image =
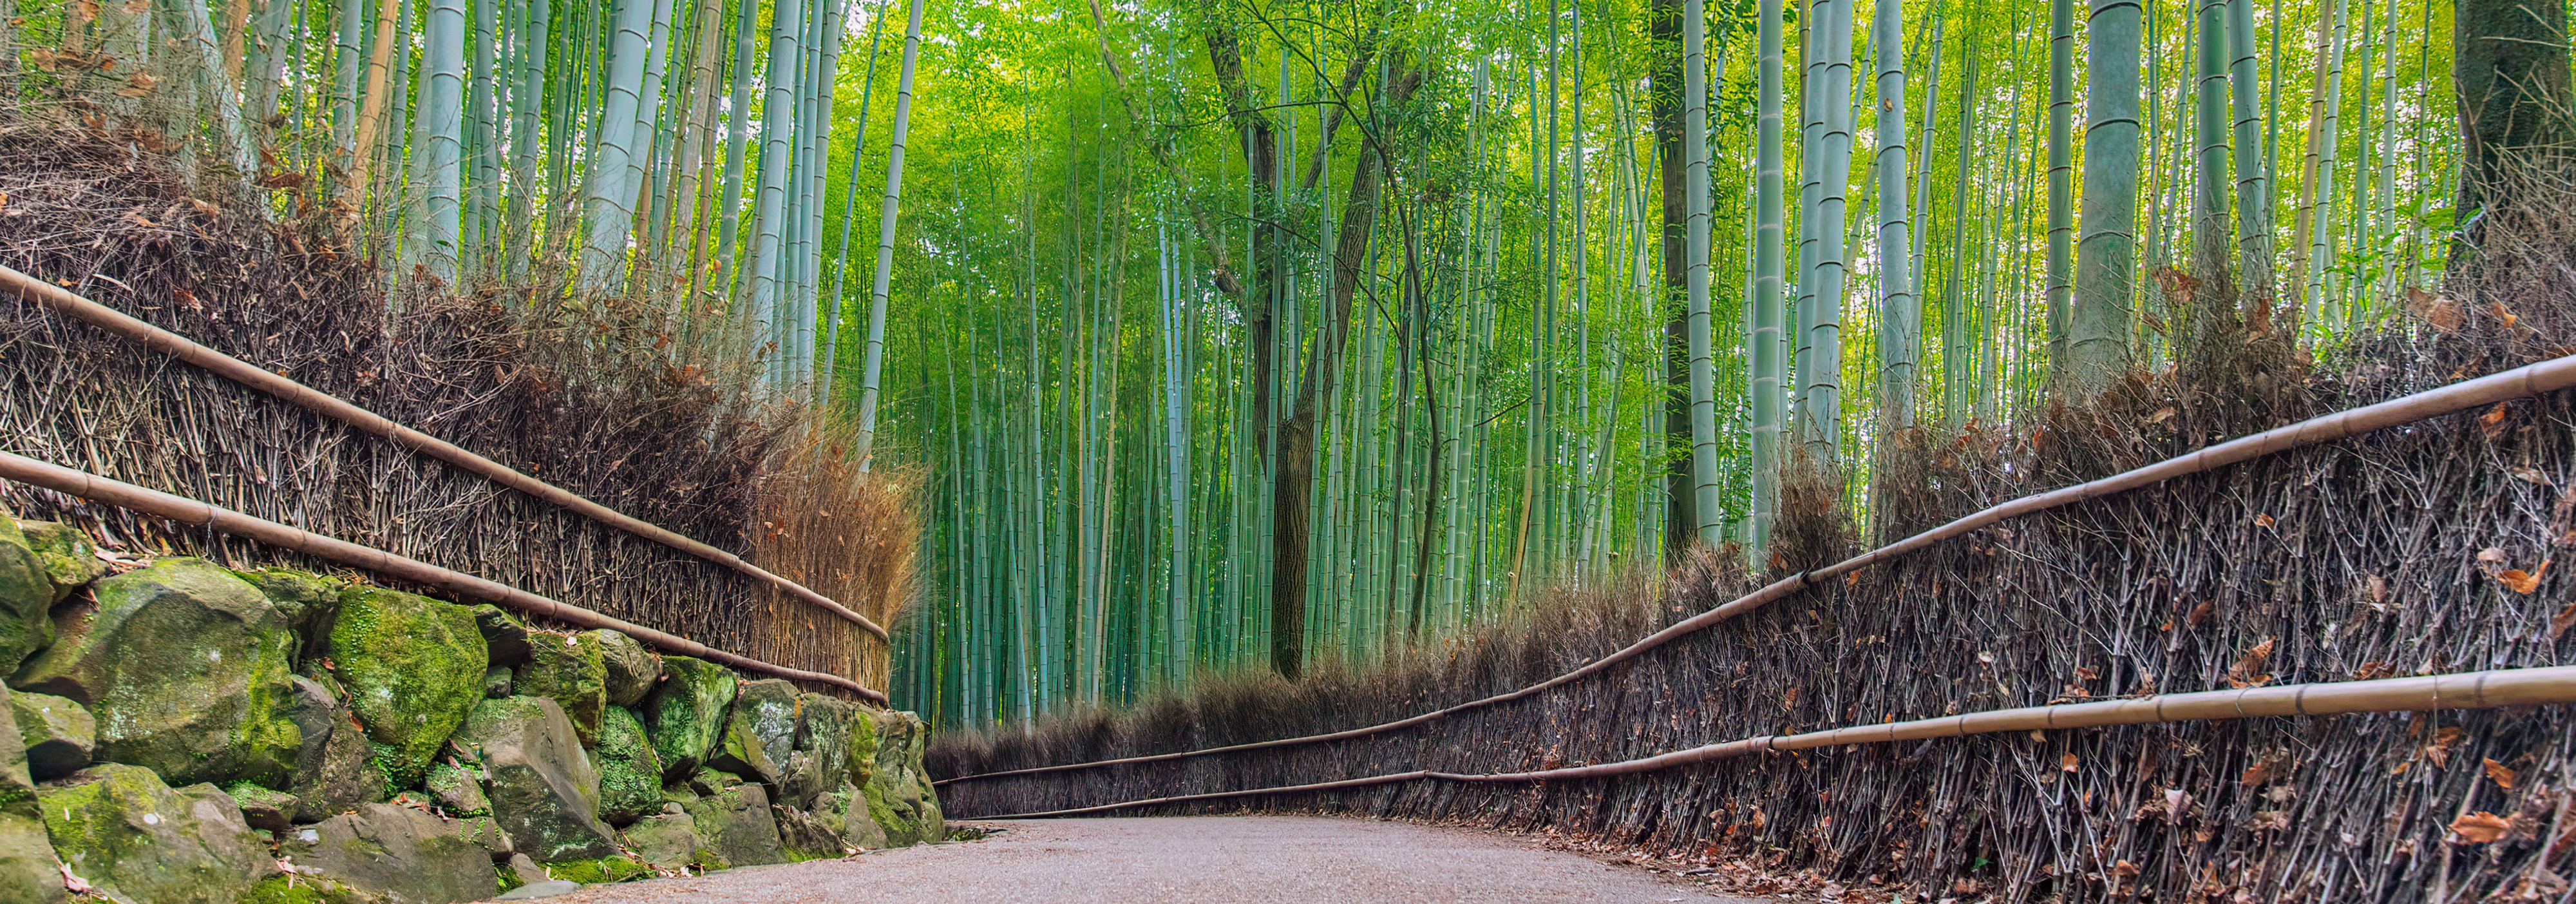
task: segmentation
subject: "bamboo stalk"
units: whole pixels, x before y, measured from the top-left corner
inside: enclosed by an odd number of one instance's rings
[[[303,384],[232,357],[8,267],[0,265],[0,288],[31,302],[60,311],[120,337],[187,362],[316,413],[388,439],[528,495],[754,577],[853,622],[883,641],[888,633],[868,618],[802,585],[757,567],[733,554],[626,515]]]
[[[1785,736],[1754,736],[1624,761],[1515,773],[1462,774],[1420,770],[1323,783],[1195,794],[1042,812],[976,817],[980,819],[1048,818],[1233,797],[1327,791],[1423,779],[1478,783],[1522,783],[1615,777],[1776,752],[1987,734],[2113,726],[2226,720],[2270,716],[2305,716],[2468,709],[2576,703],[2576,666],[2552,666],[2343,682],[2331,682],[2161,695],[2084,703],[2002,709],[1901,722],[1857,725]]]
[[[1627,647],[1545,681],[1516,690],[1390,722],[1338,732],[1141,757],[976,774],[941,780],[935,784],[1004,776],[1069,771],[1114,764],[1175,760],[1205,755],[1353,739],[1419,725],[1478,708],[1528,697],[1597,673],[1656,648],[1787,597],[1800,590],[2004,521],[2285,451],[2346,438],[2372,431],[2576,386],[2576,354],[2370,405],[2325,415],[2243,437],[2104,478],[1997,504],[1905,539],[1816,570],[1795,574],[1645,637]]]
[[[541,618],[587,627],[615,630],[671,652],[797,680],[828,684],[846,689],[881,705],[887,697],[845,677],[784,667],[722,651],[680,637],[484,579],[382,550],[316,534],[207,503],[0,451],[0,477],[113,506],[242,537],[513,608]]]

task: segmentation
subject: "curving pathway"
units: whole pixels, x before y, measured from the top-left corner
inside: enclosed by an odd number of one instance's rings
[[[977,823],[1006,829],[988,840],[885,851],[846,859],[718,872],[708,876],[593,887],[547,900],[564,904],[709,904],[758,901],[767,904],[856,904],[860,902],[1102,902],[1106,904],[1276,902],[1307,904],[1385,902],[1756,902],[1716,895],[1681,880],[1631,867],[1606,865],[1574,854],[1533,848],[1526,840],[1471,830],[1353,819],[1280,816],[1074,819]]]

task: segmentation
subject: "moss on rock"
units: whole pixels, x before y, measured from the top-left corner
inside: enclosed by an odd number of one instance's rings
[[[54,583],[16,521],[0,506],[0,666],[13,668],[30,654],[52,642],[55,630],[47,612],[56,600]]]
[[[661,657],[653,653],[632,637],[620,632],[604,629],[597,629],[583,633],[598,643],[606,670],[605,685],[609,706],[630,707],[642,702],[661,678],[663,668]]]
[[[709,752],[723,732],[725,717],[737,694],[740,682],[737,675],[719,665],[687,657],[663,656],[664,678],[655,692],[648,698],[641,714],[667,779],[681,779],[694,774],[705,762]]]
[[[564,634],[547,632],[530,632],[528,661],[517,669],[513,682],[514,695],[545,697],[557,701],[587,747],[597,744],[602,713],[607,707],[607,671],[601,641],[587,633]]]
[[[639,719],[628,708],[611,707],[603,712],[594,758],[600,777],[600,817],[613,826],[623,826],[660,810],[661,802],[661,764]]]
[[[651,877],[655,874],[648,865],[626,856],[605,857],[548,864],[544,867],[553,878],[588,885],[613,883]]]
[[[486,665],[486,647],[469,608],[369,586],[344,589],[330,632],[330,654],[353,709],[375,747],[382,770],[399,786],[415,785],[437,750],[464,721],[482,695],[481,679]]]
[[[23,521],[18,525],[52,589],[52,602],[58,603],[79,588],[106,575],[110,571],[107,563],[97,557],[98,548],[85,531],[71,525],[40,521]]]
[[[299,643],[276,608],[255,588],[219,566],[194,558],[167,558],[141,569],[101,580],[92,586],[96,608],[63,612],[62,639],[26,663],[13,682],[22,689],[64,697],[87,706],[96,720],[96,759],[148,767],[175,783],[248,781],[281,788],[292,771],[303,734],[283,711],[293,691],[291,665]]]
[[[39,791],[41,813],[54,850],[71,870],[112,899],[170,904],[232,904],[277,869],[264,840],[244,823],[233,800],[210,784],[171,789],[147,768],[111,763],[93,767]]]

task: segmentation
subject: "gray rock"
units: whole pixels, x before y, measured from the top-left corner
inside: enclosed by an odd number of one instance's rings
[[[492,699],[514,696],[514,677],[511,669],[497,665],[486,669],[482,683],[484,697]]]
[[[25,746],[27,765],[35,780],[43,781],[69,774],[91,763],[96,734],[95,720],[87,709],[67,698],[32,692],[18,692],[7,697]]]
[[[675,804],[670,809],[680,812],[666,812],[642,818],[624,829],[621,837],[635,854],[657,870],[675,872],[691,866],[705,867],[708,856],[703,842],[697,833],[695,819]]]
[[[37,807],[36,788],[21,752],[13,745],[0,742],[0,901],[53,902],[68,896],[55,869],[56,858]],[[17,731],[14,705],[6,705],[19,696],[0,684],[0,740]],[[5,512],[0,512],[0,520],[6,520]]]
[[[293,795],[245,783],[238,783],[227,790],[227,794],[233,799],[247,825],[254,829],[274,832],[288,829],[301,806],[300,800]]]
[[[286,711],[303,734],[290,789],[300,803],[290,820],[300,823],[324,819],[388,797],[388,781],[372,760],[374,751],[349,710],[325,684],[298,676],[292,679],[294,692]]]
[[[613,706],[603,711],[594,760],[600,776],[600,812],[602,819],[614,826],[623,826],[658,810],[661,804],[661,765],[639,719],[629,710]]]
[[[637,705],[652,691],[661,678],[663,670],[661,658],[644,647],[640,642],[620,632],[602,629],[584,632],[599,642],[606,673],[606,691],[609,705],[625,707]]]
[[[24,521],[17,523],[52,589],[52,603],[59,603],[79,588],[107,575],[110,569],[106,562],[97,557],[98,548],[85,531],[71,525],[40,521]]]
[[[556,700],[572,723],[584,746],[595,746],[602,712],[607,708],[606,667],[600,642],[588,633],[564,634],[533,632],[529,633],[530,659],[517,668],[512,687],[517,695],[545,697]]]
[[[890,711],[871,713],[878,739],[867,781],[861,787],[862,798],[851,806],[865,805],[867,816],[885,830],[887,846],[897,847],[946,839],[946,828],[935,790],[922,762],[930,734],[929,727],[911,712]]]
[[[844,783],[850,754],[850,736],[853,724],[864,717],[858,705],[827,695],[809,693],[797,697],[798,721],[791,752],[783,766],[779,796],[782,804],[800,809],[811,809],[818,798]]]
[[[667,779],[681,779],[692,775],[706,764],[708,753],[723,734],[726,715],[738,692],[740,678],[721,666],[688,657],[663,656],[664,679],[647,700],[642,715]]]
[[[759,785],[738,784],[684,806],[704,846],[725,868],[786,862],[782,842],[768,798]]]
[[[480,703],[455,738],[478,758],[494,816],[522,852],[541,863],[609,857],[617,854],[614,831],[598,819],[599,777],[560,706],[548,698],[520,696]]]
[[[278,871],[264,839],[244,823],[235,801],[209,783],[171,789],[147,768],[110,762],[87,769],[38,791],[41,814],[55,851],[67,866],[95,889],[116,900],[170,904],[234,904],[255,884]]]
[[[25,657],[53,642],[55,630],[47,612],[57,600],[56,585],[51,573],[13,517],[0,506],[0,667],[15,668]]]
[[[522,885],[551,881],[550,877],[544,870],[523,854],[514,854],[510,855],[502,867]]]
[[[251,781],[272,787],[286,785],[301,744],[300,730],[282,714],[293,689],[290,670],[299,643],[280,612],[256,589],[227,570],[195,558],[172,558],[92,584],[95,606],[68,607],[57,616],[62,639],[26,663],[13,683],[21,689],[65,697],[87,706],[97,720],[95,759],[147,767],[174,783]]]
[[[710,759],[710,765],[752,781],[777,785],[781,771],[778,763],[792,750],[797,724],[797,691],[792,683],[781,679],[743,682],[727,719],[724,737]]]
[[[830,817],[830,821],[837,825],[844,846],[867,850],[883,849],[890,846],[887,832],[874,818],[869,811],[866,795],[857,784],[845,780],[841,787],[818,800],[815,809],[818,814]]]
[[[461,817],[490,816],[492,812],[490,800],[482,788],[480,770],[477,766],[453,766],[440,762],[430,767],[423,786],[434,798],[440,807],[451,815]]]
[[[553,897],[578,891],[583,887],[581,883],[564,880],[547,879],[543,881],[533,882],[498,896],[492,900],[520,900]]]
[[[318,651],[324,648],[323,639],[310,633],[318,626],[328,624],[337,607],[337,595],[343,584],[310,573],[284,568],[271,568],[257,571],[242,572],[238,575],[262,592],[286,619],[290,627],[302,637],[306,652]]]
[[[357,587],[343,590],[330,632],[329,652],[351,708],[377,751],[378,764],[399,787],[418,783],[431,759],[482,697],[481,679],[486,667],[486,649],[470,608],[379,588]]]
[[[519,619],[505,610],[490,604],[481,604],[470,607],[477,629],[486,642],[488,662],[494,666],[511,667],[526,661],[529,655],[529,631]]]
[[[296,865],[298,874],[318,876],[379,897],[388,904],[454,904],[485,899],[493,890],[493,860],[484,849],[460,836],[460,822],[406,807],[378,803],[286,833],[279,842],[279,855]]]
[[[844,843],[839,832],[814,815],[802,810],[781,806],[772,806],[772,815],[777,825],[784,853],[790,861],[831,858],[842,856]]]

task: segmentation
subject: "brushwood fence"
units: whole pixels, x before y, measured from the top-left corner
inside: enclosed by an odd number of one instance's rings
[[[0,263],[0,450],[414,561],[798,673],[839,677],[805,684],[878,700],[889,661],[882,627],[896,600],[881,596],[847,605],[795,576],[772,574],[700,539],[749,548],[762,538],[764,464],[787,444],[794,421],[716,390],[708,376],[651,353],[650,319],[608,311],[539,316],[507,310],[505,298],[452,296],[414,280],[389,293],[372,263],[353,259],[309,227],[226,216],[108,142],[37,132],[26,122],[0,122]],[[251,560],[244,540],[220,530],[17,484],[0,493],[20,516],[76,522],[117,548]],[[341,563],[264,548],[258,555],[324,569]]]
[[[1936,894],[1968,889],[2008,900],[2565,900],[2575,727],[2553,703],[2576,702],[2563,636],[2576,616],[2551,554],[2576,541],[2576,475],[2567,393],[2574,357],[2300,423],[2076,487],[2003,503],[1902,542],[1735,597],[1704,573],[1684,577],[1641,617],[1660,631],[1620,648],[1610,634],[1463,650],[1450,662],[1322,700],[1179,701],[1081,731],[1009,733],[940,750],[943,801],[960,816],[1319,809],[1554,829]]]

